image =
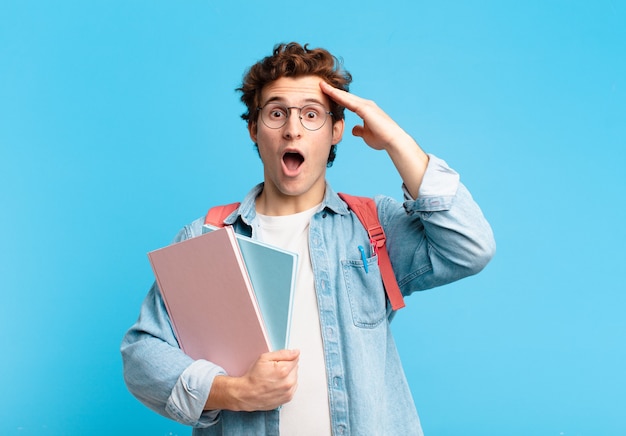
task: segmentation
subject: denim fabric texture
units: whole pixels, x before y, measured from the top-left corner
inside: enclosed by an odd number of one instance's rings
[[[310,221],[309,241],[326,361],[332,429],[334,435],[422,435],[421,425],[390,329],[393,313],[387,303],[376,256],[368,258],[367,274],[357,246],[369,246],[369,238],[363,226],[328,184],[322,208]],[[411,199],[405,189],[403,203],[382,195],[375,198],[380,220],[387,237],[387,247],[398,282],[403,295],[443,285],[479,272],[495,253],[495,244],[491,228],[457,174],[443,161],[432,155],[417,200]],[[121,346],[125,380],[129,390],[145,405],[164,416],[194,427],[193,435],[277,435],[279,430],[279,411],[264,412],[203,411],[214,377],[225,373],[222,368],[203,360],[194,361],[180,350],[158,288],[154,283],[145,299],[138,320],[125,335]],[[255,199],[264,187],[261,183],[247,195],[239,208],[227,220],[237,232],[254,237],[250,224],[255,216]],[[175,242],[202,235],[202,218],[184,227],[175,238]]]

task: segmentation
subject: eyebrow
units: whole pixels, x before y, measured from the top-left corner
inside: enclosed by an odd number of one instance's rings
[[[277,102],[287,105],[286,99],[280,96],[274,96],[276,97],[271,97],[263,104],[260,106],[264,106],[268,104],[268,103]],[[315,103],[313,104],[318,104],[324,107],[326,107],[326,105],[318,99],[316,98],[307,98],[303,100],[304,105],[310,104]]]

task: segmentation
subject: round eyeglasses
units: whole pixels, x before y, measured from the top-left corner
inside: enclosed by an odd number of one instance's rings
[[[332,112],[326,110],[326,108],[320,104],[310,104],[300,107],[289,107],[276,102],[270,102],[264,106],[256,109],[260,112],[262,121],[268,128],[275,129],[281,128],[286,124],[292,109],[298,110],[298,117],[303,127],[311,131],[318,130],[323,127],[327,119],[328,115],[332,115]]]

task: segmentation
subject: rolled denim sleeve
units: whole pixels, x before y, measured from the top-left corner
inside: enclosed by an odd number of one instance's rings
[[[415,291],[443,285],[479,272],[486,266],[495,253],[495,241],[492,230],[480,209],[465,186],[461,183],[459,175],[442,160],[429,154],[429,163],[416,199],[411,198],[405,186],[403,189],[405,200],[402,208],[397,206],[394,200],[387,198],[379,198],[379,215],[387,236],[389,253],[403,294],[408,295]]]
[[[417,204],[413,206],[420,210],[425,211],[443,210],[449,209],[451,202],[457,191],[460,181],[460,177],[458,173],[449,167],[445,161],[429,153],[429,162],[420,187],[418,194]],[[403,185],[403,190],[405,201],[416,201],[409,193],[405,185]]]
[[[219,415],[219,411],[204,411],[204,406],[208,397],[214,378],[218,375],[226,375],[225,371],[218,366],[204,360],[197,360],[184,370],[177,381],[167,402],[166,409],[172,417],[176,417],[177,421],[200,427],[210,426],[211,424],[215,423]]]

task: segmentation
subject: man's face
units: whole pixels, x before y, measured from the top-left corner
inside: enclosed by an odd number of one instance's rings
[[[320,129],[312,131],[305,128],[300,119],[298,109],[288,109],[289,116],[284,126],[274,129],[265,126],[260,113],[256,123],[250,126],[250,138],[258,145],[259,153],[264,165],[265,189],[279,196],[300,197],[304,200],[315,200],[311,207],[321,201],[325,188],[325,175],[327,162],[331,146],[341,140],[344,124],[343,120],[334,123],[330,115]],[[329,111],[329,99],[321,90],[319,84],[322,79],[316,76],[303,76],[295,78],[283,77],[265,86],[261,93],[261,106],[265,106],[268,102],[276,102],[286,107],[301,107],[312,103],[324,106],[324,110]]]

